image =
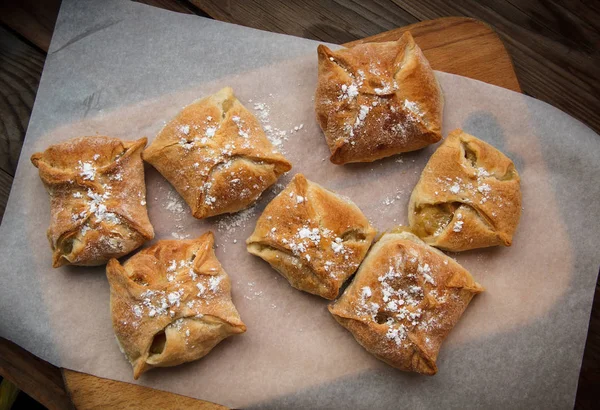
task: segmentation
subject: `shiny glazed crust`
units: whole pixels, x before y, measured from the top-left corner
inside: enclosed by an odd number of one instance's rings
[[[222,340],[232,335],[245,332],[246,328],[232,302],[230,280],[213,252],[214,238],[211,231],[193,240],[162,240],[132,256],[123,266],[114,258],[107,264],[107,275],[110,286],[110,303],[113,326],[120,347],[132,365],[135,379],[150,368],[172,366],[201,358]]]
[[[43,152],[32,154],[31,161],[38,168],[40,177],[50,195],[51,205],[51,220],[47,234],[53,253],[53,268],[68,264],[89,266],[105,264],[110,258],[118,258],[130,252],[155,236],[147,214],[143,163],[141,157],[141,152],[146,144],[146,137],[135,141],[125,141],[104,136],[76,138],[51,146]]]
[[[256,229],[246,242],[248,252],[262,258],[290,282],[293,287],[329,299],[334,299],[338,295],[340,286],[355,272],[370,246],[376,233],[358,207],[349,200],[338,195],[305,178],[302,174],[296,174],[287,187],[267,206],[257,222]]]
[[[252,205],[263,191],[273,184],[281,174],[291,169],[291,163],[278,153],[265,135],[258,121],[235,97],[231,88],[227,87],[212,95],[195,102],[185,108],[170,122],[165,126],[143,154],[143,158],[152,165],[170,182],[189,205],[194,217],[201,218],[227,213],[237,212]]]
[[[459,251],[499,245],[510,246],[519,221],[521,210],[520,179],[512,161],[494,147],[458,129],[453,130],[431,157],[412,193],[409,204],[409,221],[412,231],[430,245],[451,251]]]
[[[315,99],[316,118],[324,133],[331,152],[331,161],[336,164],[356,162],[369,162],[399,153],[417,150],[440,140],[443,108],[443,95],[434,73],[419,47],[415,43],[410,33],[406,32],[398,41],[362,44],[349,48],[333,51],[323,45],[318,45],[318,83]]]
[[[329,306],[329,310],[337,321],[352,333],[356,340],[370,353],[379,359],[400,370],[432,375],[437,372],[436,360],[443,341],[458,321],[474,295],[484,290],[462,266],[436,249],[427,245],[414,235],[402,230],[387,233],[375,244],[365,259],[352,282],[340,298]]]

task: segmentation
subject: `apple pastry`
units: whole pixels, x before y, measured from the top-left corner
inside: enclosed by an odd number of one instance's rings
[[[51,205],[51,220],[47,234],[53,253],[53,268],[68,264],[88,266],[105,264],[110,258],[118,258],[127,254],[155,236],[149,220],[146,207],[146,194],[143,163],[140,155],[147,141],[145,137],[136,141],[126,141],[104,136],[76,138],[51,146],[43,152],[32,154],[31,161],[36,167],[50,197]]]
[[[398,41],[378,43],[367,43],[334,51],[323,45],[318,45],[318,83],[315,99],[316,116],[331,151],[330,161],[337,164],[356,162],[369,162],[399,153],[417,150],[440,140],[443,108],[443,95],[434,73],[426,59],[408,31]]]
[[[482,292],[482,288],[463,267],[440,251],[426,244],[413,234],[400,228],[382,236],[369,252],[352,282],[340,298],[329,306],[329,310],[337,321],[352,333],[355,339],[370,353],[379,359],[400,370],[432,375],[437,372],[436,360],[442,343],[461,316],[475,294]]]
[[[107,275],[110,286],[110,302],[113,326],[120,347],[132,365],[135,379],[150,368],[173,366],[198,359],[204,356],[222,340],[232,335],[243,333],[246,329],[231,299],[231,288],[229,278],[217,259],[213,251],[214,238],[211,231],[193,240],[163,240],[137,253],[122,265],[114,258],[107,264]]]
[[[255,230],[246,242],[248,252],[262,258],[290,282],[293,287],[328,299],[337,297],[341,285],[355,272],[368,250],[376,233],[365,216],[353,202],[308,180],[301,174],[296,174],[287,187],[269,203],[257,222]]]
[[[248,207],[255,202],[262,192],[274,183],[280,175],[291,169],[291,163],[277,151],[267,138],[258,121],[235,97],[231,88],[227,87],[212,95],[197,101],[188,106],[174,119],[164,127],[143,154],[143,158],[155,167],[175,188],[190,207],[194,217],[203,218],[221,214],[237,212]]]
[[[513,162],[496,148],[459,129],[452,131],[431,157],[412,193],[409,204],[409,221],[412,231],[430,245],[449,251],[462,251],[477,248],[501,245],[510,246],[519,221],[521,210],[520,179]]]

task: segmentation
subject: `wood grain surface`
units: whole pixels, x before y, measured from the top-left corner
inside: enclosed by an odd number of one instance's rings
[[[446,2],[442,0],[401,1],[394,0],[142,0],[140,2],[178,12],[199,15],[255,28],[340,44],[357,41],[370,36],[382,41],[378,33],[430,19],[451,16],[464,16],[478,19],[488,24],[499,34],[512,58],[517,76],[513,75],[511,62],[503,48],[501,53],[489,52],[498,42],[498,37],[481,23],[467,20],[427,23],[411,28],[434,68],[478,79],[523,92],[558,107],[600,132],[600,69],[600,1],[508,0]],[[60,0],[3,0],[0,4],[0,220],[5,206],[57,14]],[[118,407],[134,408],[165,407],[176,402],[178,408],[221,408],[212,404],[137,386],[64,370],[64,375],[75,405],[82,409]],[[65,387],[56,376],[60,370],[36,358],[18,347],[0,339],[0,373],[52,410],[64,397]],[[600,368],[600,286],[597,286],[575,406],[579,408],[595,408],[599,400]],[[486,55],[467,69],[466,61],[479,51]],[[480,34],[456,39],[465,27]],[[438,31],[443,24],[448,34],[441,43]],[[451,61],[444,57],[445,49],[453,52]],[[405,27],[389,35],[395,38]],[[40,367],[39,374],[35,374],[36,365]]]

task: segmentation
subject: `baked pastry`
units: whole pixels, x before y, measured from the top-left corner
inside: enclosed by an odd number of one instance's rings
[[[443,107],[443,95],[434,73],[426,59],[408,31],[397,42],[367,43],[334,51],[323,45],[318,45],[318,83],[315,100],[316,118],[324,133],[331,152],[330,161],[337,164],[356,162],[369,162],[396,154],[420,149],[441,139],[441,126]]]
[[[400,228],[382,236],[369,252],[352,282],[340,298],[329,306],[329,310],[337,321],[352,333],[356,340],[370,353],[379,359],[400,370],[432,375],[437,372],[436,360],[443,341],[458,321],[474,295],[484,290],[463,267],[440,251],[427,245],[416,236]]]
[[[287,187],[269,203],[257,222],[255,230],[246,242],[248,252],[262,258],[290,282],[293,287],[328,299],[337,297],[340,287],[356,270],[370,247],[376,232],[367,219],[353,202],[308,180],[301,174],[296,174]]]
[[[132,256],[123,266],[114,258],[107,264],[107,275],[110,286],[110,302],[113,327],[120,347],[132,365],[135,379],[150,368],[173,366],[203,357],[222,340],[232,335],[245,332],[246,328],[231,300],[230,280],[214,254],[214,238],[212,232],[208,232],[193,240],[162,240]]]
[[[212,95],[197,101],[183,109],[178,116],[164,127],[153,142],[143,153],[143,158],[155,167],[175,188],[191,208],[194,217],[201,218],[227,213],[232,213],[246,208],[256,201],[263,191],[273,184],[281,174],[291,169],[291,164],[280,154],[274,148],[265,135],[258,121],[235,97],[231,88],[227,87]]]
[[[105,264],[110,258],[120,258],[154,237],[154,232],[147,213],[143,162],[141,158],[141,152],[146,144],[146,137],[135,141],[126,141],[104,136],[92,136],[72,139],[49,147],[45,152],[32,154],[31,161],[39,170],[40,177],[50,195],[51,205],[51,220],[47,234],[53,253],[53,268],[68,264],[88,266]]]
[[[412,231],[432,246],[451,251],[462,251],[470,249],[500,245],[511,246],[513,234],[518,224],[521,211],[521,202],[520,179],[512,161],[497,149],[469,134],[459,129],[452,131],[431,157],[412,193],[409,204],[409,221]]]

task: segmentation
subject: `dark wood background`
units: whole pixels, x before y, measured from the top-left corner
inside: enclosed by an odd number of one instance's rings
[[[198,15],[254,28],[341,44],[420,21],[449,16],[466,16],[484,21],[497,31],[512,57],[519,82],[524,93],[560,108],[600,133],[600,0],[563,1],[543,0],[416,0],[412,1],[392,0],[262,0],[140,0],[140,2],[179,12]],[[61,0],[0,0],[0,221],[5,208]],[[600,402],[600,287],[597,283],[590,325],[577,393],[576,408],[595,408]],[[57,396],[66,396],[60,386],[60,372],[48,364],[39,374],[22,374],[18,377],[33,377],[52,384]],[[0,338],[0,355],[17,352],[19,348]],[[10,378],[5,364],[0,359],[0,374]]]

